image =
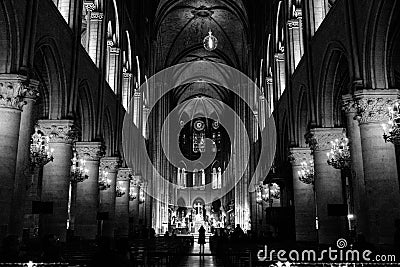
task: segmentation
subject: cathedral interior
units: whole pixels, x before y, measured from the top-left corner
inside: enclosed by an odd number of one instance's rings
[[[321,249],[328,246],[339,247],[339,240],[347,242],[345,247],[370,247],[376,250],[400,252],[400,2],[395,0],[0,0],[0,242],[0,262],[64,262],[82,266],[102,257],[98,250],[105,243],[118,252],[116,258],[129,261],[124,265],[116,261],[103,266],[197,266],[196,257],[189,256],[204,227],[209,255],[198,266],[270,266],[260,260],[257,252],[266,245]],[[322,266],[315,262],[305,266]]]

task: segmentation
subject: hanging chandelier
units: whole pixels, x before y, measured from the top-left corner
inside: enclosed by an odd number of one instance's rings
[[[389,120],[387,124],[382,124],[382,125],[384,132],[383,136],[386,143],[387,142],[391,142],[394,144],[400,144],[400,117],[399,102],[395,102],[393,106],[389,107],[388,106],[389,112]]]
[[[36,128],[34,133],[33,133],[31,137],[30,152],[30,165],[32,169],[42,167],[51,161],[53,161],[54,157],[53,158],[54,149],[49,149],[49,142],[50,138],[49,136],[45,136],[41,131]]]
[[[208,35],[204,38],[203,42],[204,48],[208,51],[212,51],[216,49],[218,45],[218,39],[214,36],[213,35],[211,30],[210,30]]]
[[[79,183],[89,178],[88,174],[89,170],[86,167],[86,161],[83,159],[78,159],[77,154],[78,153],[74,152],[74,156],[71,161],[72,161],[71,172],[70,177],[71,183]]]
[[[103,191],[109,189],[111,186],[111,179],[108,178],[109,173],[107,171],[103,171],[99,180],[99,190]]]
[[[125,195],[125,188],[119,181],[116,187],[116,197],[121,197]]]
[[[141,185],[139,195],[139,204],[141,204],[145,202],[145,197],[144,190]]]
[[[136,189],[132,187],[130,189],[129,196],[129,200],[132,201],[136,199],[137,197],[137,192],[133,191]]]
[[[302,182],[306,184],[314,184],[314,162],[312,158],[309,162],[305,161],[301,162],[301,170],[298,171],[299,179]]]
[[[268,202],[273,200],[274,199],[280,199],[280,188],[278,184],[274,183],[272,183],[265,185],[261,183],[260,184],[258,187],[256,200],[259,204],[260,203],[263,201]]]
[[[331,151],[327,153],[327,157],[328,157],[327,163],[336,169],[344,169],[349,168],[350,164],[350,150],[348,145],[349,141],[344,132],[342,139],[336,139],[333,141],[331,141]]]

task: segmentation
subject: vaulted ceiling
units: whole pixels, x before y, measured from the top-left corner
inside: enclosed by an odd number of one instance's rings
[[[250,41],[249,24],[246,10],[242,0],[161,0],[157,8],[155,20],[156,42],[156,70],[160,70],[180,63],[197,61],[201,60],[222,63],[244,71],[248,66],[249,59],[250,55],[248,54]],[[229,93],[221,91],[222,89],[210,84],[188,84],[177,89],[175,96],[179,102],[194,96],[203,95],[224,100]],[[208,34],[209,29],[218,40],[218,46],[216,50],[212,51],[207,51],[203,46],[203,40]]]
[[[248,39],[248,24],[247,13],[241,0],[161,0],[156,13],[155,28],[157,32],[157,57],[158,69],[160,69],[183,62],[199,60],[208,60],[227,64],[240,69],[247,63]],[[215,51],[209,52],[203,48],[203,40],[207,35],[210,29],[218,39],[218,47]]]

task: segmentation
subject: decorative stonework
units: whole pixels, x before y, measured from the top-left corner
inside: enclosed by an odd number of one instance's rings
[[[302,16],[302,11],[301,7],[296,7],[293,12],[293,16],[296,18],[301,18]]]
[[[143,183],[142,178],[141,176],[136,175],[132,177],[130,183],[131,186],[138,187]]]
[[[294,28],[296,28],[300,26],[299,20],[297,19],[290,19],[292,20],[288,20],[287,23],[289,29]]]
[[[120,165],[120,159],[117,157],[105,157],[100,159],[100,170],[103,171],[107,171],[113,173],[117,172]]]
[[[285,59],[285,54],[283,53],[275,53],[274,56],[275,59],[279,61],[284,61]]]
[[[93,12],[96,8],[96,4],[95,6],[94,2],[84,2],[84,8],[85,8],[87,12]]]
[[[39,120],[38,122],[38,126],[39,130],[43,132],[46,135],[50,137],[50,139],[49,143],[71,143],[75,140],[76,136],[76,131],[75,133],[74,128],[73,121],[69,120]]]
[[[79,158],[82,158],[88,161],[99,161],[100,159],[104,154],[104,147],[102,143],[100,142],[77,142],[75,148]]]
[[[291,148],[289,154],[289,159],[293,167],[294,166],[301,166],[301,163],[304,161],[308,162],[313,159],[311,152],[312,151],[308,148]]]
[[[90,15],[90,19],[92,20],[96,20],[100,21],[104,19],[104,14],[100,12],[91,12]]]
[[[132,173],[132,169],[130,168],[120,168],[118,171],[117,180],[120,181],[129,181],[133,177]]]
[[[346,113],[354,114],[357,113],[357,107],[356,103],[353,98],[353,96],[348,94],[349,95],[346,95],[342,96],[342,110]]]
[[[306,142],[310,147],[313,152],[317,151],[321,151],[330,150],[331,148],[331,144],[330,142],[340,138],[343,137],[343,128],[314,128],[316,129],[311,129],[310,132],[305,135],[306,139]]]
[[[355,93],[355,97],[357,108],[357,114],[356,118],[360,124],[371,123],[381,123],[389,121],[389,111],[388,107],[392,106],[398,98],[398,90],[364,90],[359,92]]]
[[[0,75],[0,108],[9,108],[21,110],[26,103],[24,100],[26,98],[35,98],[38,96],[38,92],[37,88],[38,86],[38,82],[34,80],[27,81],[26,77],[24,76],[9,74]]]

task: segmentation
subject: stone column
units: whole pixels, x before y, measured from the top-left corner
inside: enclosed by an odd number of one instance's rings
[[[128,112],[128,108],[130,104],[131,106],[131,100],[133,84],[133,75],[130,73],[125,71],[123,72],[122,89],[122,103],[126,111]]]
[[[319,223],[318,233],[319,243],[324,244],[333,244],[340,238],[345,237],[345,217],[328,216],[328,204],[344,204],[343,193],[343,187],[341,175],[341,171],[334,168],[327,163],[327,152],[329,152],[331,148],[330,142],[339,139],[343,136],[343,128],[316,128],[311,130],[307,136],[307,142],[310,146],[313,152],[314,162],[315,188],[316,192],[317,214]]]
[[[100,159],[103,153],[102,148],[102,143],[98,142],[76,142],[76,151],[79,159],[85,159],[85,166],[88,170],[88,179],[84,180],[83,182],[77,183],[76,194],[75,219],[75,235],[84,239],[93,240],[96,238],[97,232],[97,214],[99,202],[98,177],[99,179],[99,165]]]
[[[305,160],[308,164],[312,158],[311,151],[309,148],[292,148],[290,151],[290,158],[292,166],[293,176],[293,189],[295,213],[295,219],[296,241],[304,242],[317,241],[316,220],[315,204],[314,191],[314,186],[311,184],[306,184],[300,181],[298,172],[301,170],[301,163]]]
[[[361,145],[360,128],[357,120],[355,119],[357,114],[357,107],[352,95],[346,95],[342,97],[343,103],[342,109],[345,111],[347,123],[347,136],[350,140],[349,144],[351,156],[351,171],[352,173],[351,182],[353,193],[354,212],[356,217],[356,229],[358,233],[367,234],[368,232],[368,219],[367,212],[368,208],[365,188],[365,184],[363,164],[362,146]]]
[[[140,194],[139,188],[141,181],[141,176],[137,175],[135,175],[130,182],[130,193],[132,193],[135,198],[134,199],[130,199],[129,204],[129,217],[131,218],[132,222],[132,229],[134,232],[134,229],[138,226],[139,220],[139,192]]]
[[[301,59],[302,55],[303,55],[304,51],[302,36],[302,17],[297,17],[299,18],[295,18],[288,20],[287,25],[288,25],[289,39],[289,43],[290,47],[288,53],[289,51],[290,69],[291,73],[293,73]]]
[[[278,101],[283,93],[285,89],[286,85],[286,72],[285,70],[286,66],[285,57],[285,53],[276,53],[274,56],[276,73],[275,76],[277,80],[277,95],[275,96],[275,100]]]
[[[103,221],[102,231],[102,235],[108,237],[113,237],[114,235],[115,210],[116,194],[115,195],[117,175],[120,160],[118,157],[105,157],[100,160],[100,172],[107,171],[108,173],[108,178],[111,182],[111,186],[107,189],[100,192],[100,212],[108,212],[108,219]]]
[[[68,213],[69,194],[70,182],[70,173],[72,153],[72,137],[73,121],[69,120],[40,120],[38,123],[40,131],[51,137],[49,144],[50,149],[54,149],[54,160],[43,167],[42,190],[42,195],[41,200],[44,202],[52,202],[53,208],[52,214],[40,214],[40,228],[39,230],[42,236],[46,234],[54,234],[58,236],[61,241],[66,241],[66,236]]]
[[[116,196],[115,219],[115,238],[123,238],[128,237],[129,231],[129,198],[130,180],[132,177],[132,170],[129,168],[120,168],[118,172],[117,179],[117,185],[124,193],[121,197]]]
[[[26,78],[22,76],[9,74],[0,74],[0,108],[1,112],[0,121],[0,141],[0,175],[1,179],[0,188],[0,240],[6,236],[8,232],[12,198],[13,194],[16,169],[16,165],[21,115],[21,111],[24,104],[23,95],[28,88],[24,85]]]
[[[23,111],[21,116],[20,131],[18,145],[18,151],[16,163],[16,169],[12,204],[13,208],[10,219],[10,234],[16,235],[22,237],[23,221],[25,204],[25,200],[27,196],[27,181],[31,178],[30,161],[30,141],[33,130],[33,125],[32,114],[35,101],[38,95],[37,86],[38,88],[38,82],[34,80],[30,80],[26,91],[23,95],[26,105],[23,107]]]
[[[88,18],[89,20],[87,24],[87,33],[88,31],[87,40],[88,38],[87,45],[87,50],[89,55],[97,67],[101,67],[101,51],[103,44],[104,40],[103,33],[103,28],[104,14],[101,12],[95,10],[95,7],[90,5],[86,7],[88,11]]]
[[[358,114],[357,118],[359,122],[360,128],[362,151],[365,185],[367,200],[369,225],[369,232],[365,235],[370,243],[377,244],[392,244],[395,231],[394,224],[394,220],[400,217],[400,199],[398,175],[397,171],[395,149],[393,143],[385,143],[383,136],[383,130],[380,124],[388,122],[389,116],[388,107],[392,105],[394,100],[398,98],[399,93],[398,90],[386,90],[367,90],[357,91],[354,95],[357,104]]]
[[[114,92],[115,93],[120,93],[116,91],[120,88],[119,87],[118,85],[119,83],[119,75],[120,71],[122,68],[122,66],[120,66],[120,48],[112,46],[108,46],[107,51],[107,80],[111,88]]]

